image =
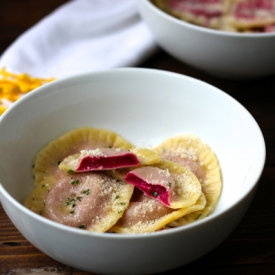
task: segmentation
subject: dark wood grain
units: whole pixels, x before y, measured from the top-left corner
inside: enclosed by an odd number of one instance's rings
[[[247,275],[270,275],[275,274],[275,147],[275,75],[260,79],[245,81],[232,81],[220,79],[210,76],[179,62],[161,50],[139,67],[153,68],[170,71],[194,77],[207,82],[221,89],[236,99],[254,116],[262,131],[266,142],[267,152],[266,164],[254,200],[241,222],[228,238],[215,249],[200,259],[180,268],[163,274],[177,275],[181,274],[192,275],[207,274],[218,275],[222,274]],[[39,274],[38,271],[44,270],[43,274],[82,275],[93,274],[71,268],[55,261],[41,252],[29,243],[18,231],[11,222],[0,204],[0,275]],[[41,1],[31,0],[1,0],[0,5],[0,54],[23,32],[66,1],[62,0],[45,0]]]

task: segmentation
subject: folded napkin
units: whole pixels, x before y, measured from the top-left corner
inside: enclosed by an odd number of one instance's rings
[[[69,76],[74,74],[118,67],[134,66],[139,64],[151,55],[157,50],[157,46],[151,34],[144,23],[138,15],[136,4],[136,0],[73,0],[61,6],[24,33],[4,52],[0,58],[0,68],[5,68],[13,72],[22,73],[26,73],[36,77],[47,78],[53,77],[58,78]]]

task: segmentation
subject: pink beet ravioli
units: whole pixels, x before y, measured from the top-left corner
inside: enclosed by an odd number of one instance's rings
[[[155,167],[148,166],[144,167],[137,168],[131,171],[126,174],[125,181],[133,185],[139,189],[144,192],[144,194],[150,197],[154,198],[162,203],[167,206],[170,206],[170,199],[172,195],[174,185],[174,181],[172,177],[168,171]]]
[[[193,1],[187,0],[172,0],[168,1],[168,2],[172,9],[178,9],[179,11],[189,13],[194,15],[195,16],[203,16],[207,18],[217,17],[222,15],[222,12],[223,0],[191,0]]]
[[[99,148],[92,150],[82,150],[80,154],[73,155],[68,157],[64,163],[68,169],[72,170],[75,172],[84,172],[90,171],[109,170],[130,167],[134,167],[140,164],[140,162],[135,154],[129,151],[121,149],[109,148]]]
[[[78,172],[96,170],[105,170],[122,168],[129,167],[133,167],[139,165],[139,161],[136,155],[127,150],[108,148],[100,148],[102,149],[91,150],[92,152],[86,156],[82,157],[76,170]]]

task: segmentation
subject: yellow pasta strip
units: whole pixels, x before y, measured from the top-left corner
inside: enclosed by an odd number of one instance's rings
[[[46,79],[38,78],[33,77],[25,73],[21,74],[17,74],[10,72],[8,72],[5,68],[1,68],[0,71],[0,115],[4,113],[10,105],[16,101],[21,97],[27,93],[44,84],[55,80],[54,78],[50,78]]]

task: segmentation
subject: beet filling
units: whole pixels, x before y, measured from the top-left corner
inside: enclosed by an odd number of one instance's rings
[[[130,172],[125,176],[125,181],[133,185],[139,189],[144,192],[144,194],[148,196],[156,199],[162,203],[167,206],[170,206],[168,189],[162,185],[158,184],[151,184],[148,182],[140,178],[134,174]]]
[[[81,172],[81,171],[102,170],[122,168],[129,167],[137,166],[139,163],[139,161],[135,154],[129,153],[127,153],[127,154],[115,156],[106,156],[108,157],[102,156],[96,156],[92,157],[88,156],[83,158],[80,162],[78,167],[75,171]]]

